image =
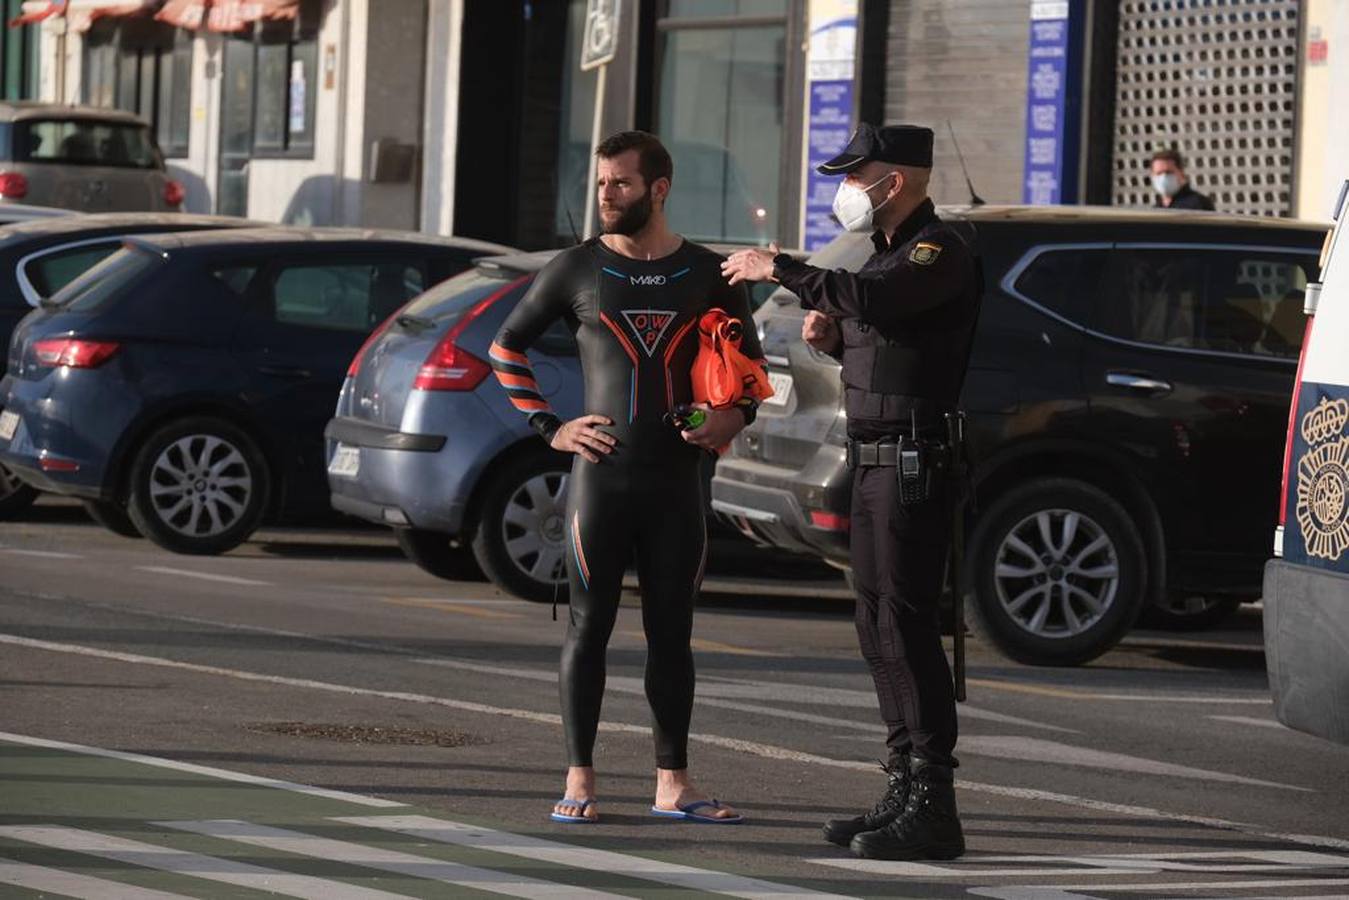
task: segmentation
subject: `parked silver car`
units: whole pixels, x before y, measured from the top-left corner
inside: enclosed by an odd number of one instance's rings
[[[350,366],[334,418],[327,426],[329,482],[335,509],[394,528],[403,551],[426,571],[444,578],[466,577],[479,567],[497,586],[518,596],[543,601],[566,597],[563,545],[566,480],[572,459],[547,448],[508,400],[485,360],[495,333],[553,251],[479,260],[477,266],[417,297],[373,335]],[[584,386],[574,338],[563,321],[556,322],[535,344],[529,354],[541,389],[560,416],[580,415]],[[759,301],[772,291],[768,284],[755,289]]]
[[[133,114],[111,109],[18,101],[0,102],[0,203],[19,202],[89,212],[128,211],[177,211],[185,198],[185,188],[170,177],[149,123]]]

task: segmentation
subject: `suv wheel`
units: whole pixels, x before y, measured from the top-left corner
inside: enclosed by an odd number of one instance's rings
[[[141,446],[132,463],[128,510],[131,520],[142,534],[165,549],[186,554],[220,554],[238,546],[251,535],[261,520],[270,488],[266,462],[256,442],[245,431],[224,420],[203,417],[181,420],[158,429]]]
[[[22,482],[15,473],[0,465],[0,520],[15,518],[33,505],[40,492]]]
[[[570,468],[567,457],[554,454],[521,456],[496,473],[485,487],[472,546],[474,554],[485,575],[501,589],[522,598],[537,602],[567,601],[568,591],[565,557],[566,537],[566,491]]]
[[[412,528],[396,528],[395,535],[398,543],[406,557],[428,573],[438,578],[454,581],[479,580],[482,575],[470,547],[451,545],[451,535],[442,532]]]
[[[1215,627],[1234,613],[1240,605],[1240,599],[1232,597],[1195,595],[1176,592],[1167,594],[1164,600],[1147,606],[1140,617],[1140,624],[1147,627],[1173,631],[1197,631]]]
[[[981,518],[970,543],[971,584],[974,590],[972,626],[1008,656],[1025,664],[1076,665],[1100,656],[1114,646],[1134,623],[1145,601],[1146,559],[1140,535],[1124,508],[1102,491],[1086,483],[1065,479],[1039,479],[1020,486],[997,500]]]
[[[138,539],[144,537],[131,520],[124,508],[111,501],[86,499],[81,501],[86,512],[95,523],[120,536]]]

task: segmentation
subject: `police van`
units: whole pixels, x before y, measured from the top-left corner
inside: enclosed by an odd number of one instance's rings
[[[1274,558],[1266,565],[1263,596],[1265,646],[1270,685],[1278,719],[1289,727],[1349,745],[1349,229],[1345,225],[1349,180],[1341,188],[1335,208],[1335,225],[1327,237],[1320,260],[1320,282],[1307,285],[1304,308],[1308,318],[1291,408],[1285,453],[1280,523],[1275,534]]]

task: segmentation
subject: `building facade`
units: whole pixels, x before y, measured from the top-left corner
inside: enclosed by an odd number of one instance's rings
[[[938,132],[932,193],[939,203],[1046,203],[1151,204],[1145,163],[1155,149],[1174,146],[1187,156],[1195,184],[1227,211],[1324,217],[1346,157],[1345,104],[1349,0],[79,0],[5,3],[12,20],[0,57],[4,94],[125,108],[147,117],[188,195],[187,208],[283,222],[398,227],[483,238],[529,249],[569,244],[593,225],[587,186],[593,136],[636,127],[661,134],[676,161],[669,212],[674,228],[696,239],[818,247],[838,231],[829,211],[835,182],[815,175],[813,165],[842,148],[857,120],[926,123]],[[586,41],[603,38],[612,54],[603,71],[580,66]]]

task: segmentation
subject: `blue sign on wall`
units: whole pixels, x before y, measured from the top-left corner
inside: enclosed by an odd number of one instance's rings
[[[841,228],[832,217],[832,203],[841,179],[836,176],[826,176],[819,174],[816,167],[842,152],[851,135],[852,127],[854,82],[849,80],[814,81],[810,83],[808,131],[809,140],[804,229],[804,249],[813,252],[826,244],[841,232]]]
[[[1076,120],[1076,99],[1071,93],[1078,79],[1070,64],[1070,55],[1073,41],[1070,0],[1033,0],[1031,11],[1026,117],[1026,142],[1024,158],[1023,202],[1029,204],[1056,204],[1069,201],[1075,197],[1075,186],[1069,183],[1070,177],[1075,178],[1076,160],[1067,156],[1076,146],[1072,130]]]

